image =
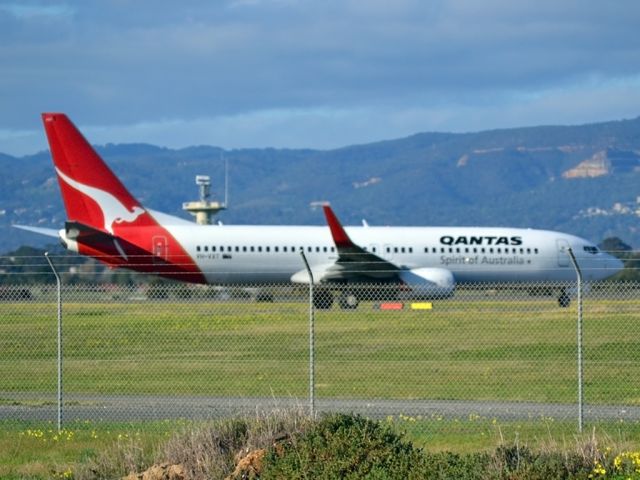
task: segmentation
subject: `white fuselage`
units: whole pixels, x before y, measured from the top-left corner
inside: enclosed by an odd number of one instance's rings
[[[403,269],[437,268],[450,270],[458,283],[475,282],[562,281],[576,280],[576,272],[567,251],[571,247],[586,281],[600,280],[616,273],[623,266],[618,259],[600,251],[589,241],[575,236],[553,231],[507,228],[461,227],[344,227],[347,233],[354,243]],[[178,225],[164,224],[168,231],[178,240],[200,268],[209,283],[256,283],[296,281],[293,275],[305,269],[300,251],[303,250],[312,269],[334,264],[338,256],[329,228],[325,226],[197,226],[182,223]]]

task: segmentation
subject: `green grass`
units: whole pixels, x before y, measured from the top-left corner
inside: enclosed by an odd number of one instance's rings
[[[434,310],[390,312],[375,310],[372,303],[364,302],[357,311],[318,311],[316,315],[316,389],[318,397],[489,400],[571,403],[576,400],[576,309],[560,309],[552,299],[503,300],[462,297],[435,303]],[[64,303],[64,386],[66,393],[231,396],[281,396],[306,398],[308,386],[308,308],[304,303],[150,302],[130,303]],[[584,340],[585,348],[585,400],[591,404],[640,405],[640,337],[635,334],[640,300],[604,300],[585,302]],[[48,402],[56,390],[56,309],[53,303],[0,303],[0,401]]]
[[[319,398],[376,398],[528,401],[574,403],[576,398],[576,309],[559,309],[554,299],[520,297],[511,301],[463,293],[454,299],[435,303],[432,311],[383,312],[364,301],[357,311],[318,311],[316,315],[316,391]],[[308,307],[302,302],[265,303],[194,301],[106,301],[85,304],[78,296],[64,305],[64,389],[69,394],[140,394],[226,396],[280,396],[306,398],[308,385]],[[182,421],[133,423],[65,422],[65,434],[58,435],[52,423],[0,421],[0,478],[64,478],[65,473],[121,442],[135,442],[148,457],[169,437],[189,424]],[[0,405],[44,406],[56,401],[56,307],[53,302],[0,303]],[[588,404],[640,404],[640,338],[636,333],[640,300],[591,299],[585,301],[584,318],[585,369],[585,399]],[[474,452],[516,442],[536,448],[573,446],[578,439],[575,422],[538,418],[507,422],[492,418],[408,417],[399,412],[389,421],[410,440],[430,451]],[[588,424],[585,435],[595,433],[599,445],[638,450],[640,426],[637,422],[611,422]]]
[[[67,472],[75,469],[80,465],[96,458],[99,453],[107,450],[120,443],[133,442],[151,458],[153,450],[157,444],[170,436],[180,426],[180,422],[149,422],[142,424],[113,424],[86,422],[70,422],[60,433],[52,423],[10,421],[1,421],[0,426],[0,479],[21,478],[71,478]]]

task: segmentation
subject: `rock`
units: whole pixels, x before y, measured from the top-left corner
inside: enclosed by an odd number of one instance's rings
[[[185,480],[186,477],[183,466],[179,464],[174,464],[165,463],[158,465],[154,465],[141,474],[132,473],[125,477],[123,477],[123,480]]]
[[[263,460],[267,450],[265,449],[259,449],[250,452],[246,455],[238,460],[234,472],[225,479],[227,480],[259,478],[263,468]]]
[[[592,178],[602,176],[609,175],[611,171],[611,162],[608,157],[607,152],[603,150],[596,153],[590,158],[583,161],[575,167],[566,171],[561,175],[566,179],[583,178]]]

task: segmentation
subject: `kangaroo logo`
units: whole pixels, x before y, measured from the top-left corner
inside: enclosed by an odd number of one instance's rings
[[[63,173],[56,167],[57,174],[70,186],[87,196],[96,202],[102,211],[104,220],[104,229],[114,236],[113,228],[113,224],[125,222],[130,223],[136,220],[145,210],[139,206],[134,206],[132,211],[127,208],[113,195],[97,188],[85,185],[74,180]]]

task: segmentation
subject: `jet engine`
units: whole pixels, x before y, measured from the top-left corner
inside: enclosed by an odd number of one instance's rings
[[[455,288],[455,280],[453,275],[450,270],[439,268],[418,268],[416,269],[400,271],[398,275],[401,281],[410,289],[412,296],[416,296],[423,299],[436,299],[447,298],[453,295]]]

